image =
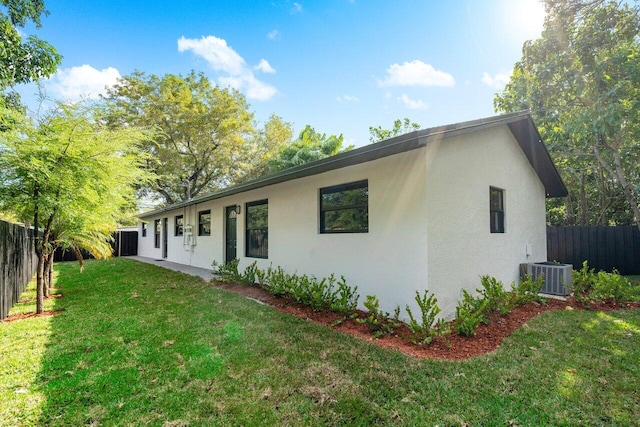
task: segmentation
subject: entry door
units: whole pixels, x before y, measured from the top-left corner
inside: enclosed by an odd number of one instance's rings
[[[162,234],[163,232],[163,241],[162,256],[163,258],[167,258],[168,254],[168,250],[167,246],[168,240],[168,218],[164,218],[163,221]]]
[[[236,206],[230,206],[225,208],[225,219],[226,217],[225,236],[226,245],[225,252],[225,262],[229,262],[235,260],[237,257],[237,215]]]

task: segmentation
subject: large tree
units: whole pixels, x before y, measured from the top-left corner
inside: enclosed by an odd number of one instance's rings
[[[380,126],[375,127],[373,126],[369,126],[370,140],[371,143],[375,143],[381,141],[397,136],[421,129],[418,123],[413,122],[408,118],[394,120],[393,129],[385,129]]]
[[[154,139],[146,142],[145,148],[151,155],[148,167],[157,174],[157,181],[147,189],[151,196],[161,196],[168,205],[242,181],[256,168],[263,168],[264,160],[283,143],[290,140],[290,125],[276,116],[271,117],[263,131],[257,131],[254,125],[254,117],[244,96],[236,90],[215,86],[201,73],[192,72],[186,76],[168,74],[162,77],[137,72],[123,78],[109,90],[106,98],[111,111],[111,125],[124,128],[131,125],[153,127],[159,130]]]
[[[322,134],[317,132],[308,124],[300,133],[297,139],[286,145],[281,145],[279,152],[268,160],[269,169],[272,173],[318,160],[353,149],[353,146],[342,147],[344,140],[343,135],[338,136]]]
[[[148,138],[145,133],[134,127],[117,130],[108,129],[103,113],[93,106],[82,103],[71,105],[59,104],[42,119],[35,121],[19,116],[18,111],[10,111],[0,106],[1,114],[13,117],[14,124],[10,130],[0,134],[0,211],[11,212],[17,218],[32,224],[36,239],[35,249],[38,258],[36,312],[42,313],[46,277],[55,247],[60,244],[79,246],[101,255],[109,255],[105,239],[115,230],[124,208],[130,206],[135,194],[134,185],[146,177],[142,167],[146,157],[139,147],[139,142]]]
[[[498,111],[530,110],[553,154],[557,157],[561,172],[570,189],[570,195],[564,207],[552,206],[552,215],[560,213],[567,224],[616,224],[634,222],[640,229],[640,174],[637,166],[640,159],[640,18],[638,6],[632,6],[627,3],[601,0],[545,0],[547,13],[543,34],[538,40],[525,42],[522,58],[515,66],[511,79],[504,91],[496,96],[495,105]]]
[[[33,23],[38,29],[41,25],[41,16],[47,14],[42,0],[1,0],[0,5],[0,93],[1,91],[0,103],[14,108],[19,105],[19,98],[15,92],[5,93],[6,89],[17,84],[35,81],[53,74],[60,63],[61,57],[53,46],[33,35],[23,38],[23,29],[29,23]]]

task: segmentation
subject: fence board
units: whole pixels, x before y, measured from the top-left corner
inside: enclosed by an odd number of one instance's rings
[[[581,268],[583,261],[587,260],[590,266],[598,271],[611,271],[615,269],[624,275],[640,274],[640,230],[634,226],[621,226],[617,227],[547,227],[547,254],[548,260],[572,264],[575,270]]]
[[[35,272],[37,264],[34,249],[33,239],[30,235],[31,233],[23,227],[0,220],[0,320],[5,319],[11,308],[17,301]]]

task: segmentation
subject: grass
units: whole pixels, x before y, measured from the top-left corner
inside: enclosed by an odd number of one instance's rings
[[[575,310],[542,314],[512,335],[495,353],[461,362],[417,360],[277,311],[243,297],[219,290],[194,277],[125,259],[89,262],[81,274],[76,263],[57,265],[57,286],[65,297],[46,302],[49,309],[65,309],[62,314],[0,324],[0,426],[73,425],[152,425],[156,426],[277,425],[634,425],[640,417],[640,310],[601,313]],[[33,309],[22,303],[14,311]]]

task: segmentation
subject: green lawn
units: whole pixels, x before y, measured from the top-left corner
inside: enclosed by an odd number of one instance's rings
[[[574,310],[544,314],[524,325],[493,354],[461,362],[417,360],[279,312],[269,307],[213,287],[196,278],[127,259],[88,262],[82,274],[75,263],[57,265],[57,286],[64,297],[48,302],[50,308],[66,310],[61,315],[0,323],[0,426],[73,425],[144,425],[167,426],[257,425],[637,425],[640,418],[640,310],[599,313]],[[27,310],[22,303],[13,312]]]

